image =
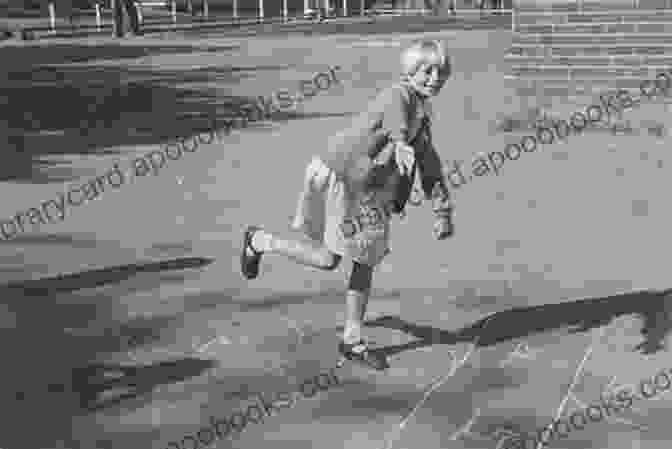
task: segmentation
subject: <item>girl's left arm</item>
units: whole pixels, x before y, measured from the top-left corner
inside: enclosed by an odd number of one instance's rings
[[[427,126],[421,140],[416,148],[416,159],[420,173],[422,188],[427,198],[432,200],[432,210],[435,217],[433,229],[434,236],[440,241],[454,235],[453,216],[454,205],[444,177],[442,163],[437,152],[432,143],[430,134]]]
[[[443,164],[433,144],[429,124],[426,124],[422,135],[418,136],[418,141],[416,146],[416,162],[418,165],[422,188],[426,198],[432,200],[432,209],[436,216],[444,216],[451,213],[454,206],[446,182],[444,175]]]

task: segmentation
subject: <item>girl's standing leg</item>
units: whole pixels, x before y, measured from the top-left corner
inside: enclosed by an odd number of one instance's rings
[[[346,294],[346,320],[342,340],[339,344],[338,350],[344,358],[364,364],[377,370],[382,370],[389,367],[386,357],[382,353],[369,350],[363,337],[362,327],[371,290],[373,267],[354,262]]]
[[[346,293],[346,319],[343,336],[343,341],[348,344],[353,344],[362,340],[362,334],[363,320],[370,295],[372,278],[372,267],[354,262]]]

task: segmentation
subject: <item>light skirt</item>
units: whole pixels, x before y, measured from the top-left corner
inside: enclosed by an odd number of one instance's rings
[[[319,159],[315,157],[306,168],[303,188],[298,200],[297,211],[291,228],[302,232],[312,240],[322,243],[329,251],[366,265],[375,266],[390,252],[389,246],[391,214],[389,210],[390,191],[367,195],[361,194],[351,195],[347,193],[344,182],[336,179],[336,174]]]

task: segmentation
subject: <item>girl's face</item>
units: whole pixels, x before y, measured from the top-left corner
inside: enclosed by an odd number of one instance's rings
[[[416,73],[411,76],[409,81],[415,90],[424,97],[431,97],[437,95],[451,74],[451,68],[449,62],[442,67],[441,62],[437,57],[436,59],[420,66]]]

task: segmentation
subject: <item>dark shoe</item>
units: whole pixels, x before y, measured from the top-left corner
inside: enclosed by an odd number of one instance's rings
[[[255,250],[252,245],[252,238],[255,232],[261,230],[261,228],[254,226],[248,226],[244,233],[244,236],[240,261],[241,265],[241,271],[244,277],[249,280],[254,279],[259,275],[259,267],[261,259],[263,253]]]
[[[371,350],[363,340],[361,340],[357,343],[353,344],[347,344],[341,341],[338,346],[338,350],[343,359],[338,363],[341,367],[345,359],[379,371],[385,370],[390,366],[385,355],[378,351]]]

